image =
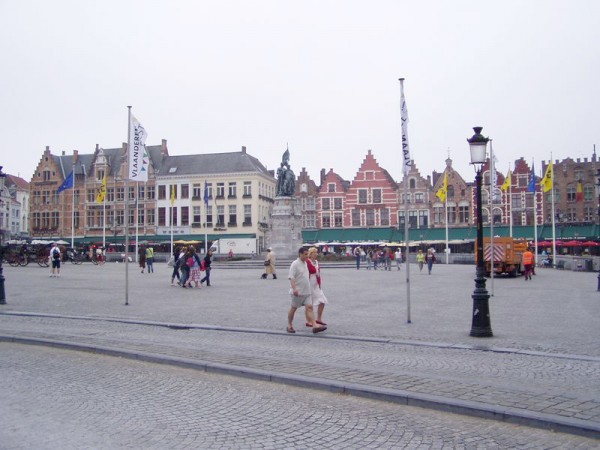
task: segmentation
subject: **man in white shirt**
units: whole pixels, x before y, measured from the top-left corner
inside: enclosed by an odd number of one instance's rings
[[[313,312],[312,305],[311,290],[309,280],[309,273],[306,261],[308,257],[308,249],[305,247],[301,247],[298,252],[298,258],[291,264],[288,277],[291,287],[290,291],[291,305],[288,315],[288,321],[287,332],[292,334],[296,332],[293,326],[293,321],[296,310],[304,305],[307,324],[311,324],[313,328],[313,333],[318,333],[327,329],[327,326],[320,326],[316,323]]]

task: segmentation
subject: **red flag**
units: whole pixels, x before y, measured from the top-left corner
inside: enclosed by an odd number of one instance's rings
[[[576,201],[579,202],[583,202],[583,186],[581,181],[579,181],[577,185],[576,197]]]

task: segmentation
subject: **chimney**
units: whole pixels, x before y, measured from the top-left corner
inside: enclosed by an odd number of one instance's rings
[[[76,164],[78,161],[78,150],[73,150],[73,164]]]
[[[246,154],[246,146],[242,146],[241,149],[242,153],[245,154]]]
[[[324,168],[322,168],[320,174],[320,184],[321,186],[324,182],[325,176],[326,173]]]
[[[64,155],[65,157],[66,153],[63,149],[62,154],[63,157]]]
[[[164,156],[169,156],[168,152],[167,141],[166,139],[162,139],[161,150],[161,154]]]

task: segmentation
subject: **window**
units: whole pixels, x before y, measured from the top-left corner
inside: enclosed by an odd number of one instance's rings
[[[316,210],[316,199],[313,197],[307,197],[306,199],[305,197],[306,203],[306,210]]]
[[[74,191],[75,195],[74,202],[77,204],[81,203],[80,202],[80,191],[79,189],[75,189]]]
[[[352,226],[354,227],[358,227],[361,225],[360,222],[360,210],[358,209],[353,209],[351,215],[352,219]]]
[[[330,198],[323,198],[322,201],[322,209],[325,210],[329,210],[331,209],[330,204]]]
[[[143,205],[139,205],[142,207],[138,208],[138,225],[142,225],[143,226],[145,222],[145,211],[143,207]]]
[[[252,193],[252,186],[250,181],[244,181],[243,188],[243,194],[244,198],[248,198],[251,197]]]
[[[521,194],[519,193],[517,194],[513,194],[511,195],[512,199],[511,209],[515,210],[521,208],[522,208]]]
[[[456,206],[452,205],[453,206],[448,205],[448,223],[451,224],[457,223],[456,222],[457,217],[456,210]]]
[[[169,216],[170,220],[172,220],[172,222],[168,222],[173,224],[173,226],[177,226],[178,222],[178,208],[176,207],[170,207],[168,208]]]
[[[316,215],[313,211],[303,215],[304,228],[315,228],[316,226]]]
[[[595,217],[596,213],[595,209],[591,207],[585,207],[584,210],[584,221],[588,222],[593,221],[593,217]]]
[[[205,185],[205,189],[208,190],[208,198],[211,199],[213,198],[212,185],[212,183],[208,183]],[[206,193],[205,194],[206,196]]]
[[[169,194],[169,200],[171,200],[171,198],[176,199],[178,198],[178,185],[174,184],[169,186],[169,191],[168,196]]]
[[[136,213],[135,209],[131,208],[129,211],[128,225],[131,226],[135,225],[135,219]]]
[[[415,189],[416,187],[416,180],[414,178],[410,178],[412,179],[409,179],[409,188],[411,189]]]
[[[328,188],[327,192],[331,193],[335,193],[336,192],[335,187],[336,187],[335,183],[328,183]]]
[[[158,210],[158,226],[165,226],[166,224],[166,208],[162,207],[159,207]]]
[[[98,181],[102,181],[104,177],[105,172],[104,168],[100,168],[102,169],[97,169],[96,174],[96,178]]]
[[[330,228],[331,226],[331,219],[329,215],[323,215],[322,220],[322,228]]]
[[[124,210],[117,210],[116,213],[116,225],[117,225],[121,226],[124,225]]]
[[[372,191],[373,199],[373,203],[380,204],[378,203],[382,203],[382,190],[380,189],[373,189]]]
[[[86,194],[87,203],[88,202],[95,202],[96,200],[96,190],[94,189],[87,189]]]
[[[74,228],[78,229],[79,227],[80,229],[80,215],[79,211],[75,211],[74,216]]]
[[[189,199],[189,184],[182,184],[181,187],[181,194],[180,198],[183,199]]]
[[[419,227],[422,228],[426,228],[428,227],[428,223],[429,211],[427,210],[419,210]]]
[[[463,224],[468,223],[469,221],[469,207],[467,206],[459,206],[458,210],[459,216],[459,222]]]
[[[87,222],[88,228],[90,228],[94,227],[94,210],[87,210]]]
[[[218,207],[217,205],[217,226],[224,226],[225,222],[225,210],[223,205],[219,205]]]
[[[229,215],[228,227],[229,226],[236,226],[237,222],[237,209],[236,205],[229,205],[228,209]]]
[[[366,204],[367,202],[367,190],[365,189],[359,189],[358,192],[358,203],[361,204]]]
[[[143,185],[139,185],[138,188],[138,199],[143,200],[144,198],[145,190]]]
[[[225,187],[224,183],[220,182],[221,183],[217,183],[217,185],[216,190],[217,188],[216,194],[216,198],[224,198],[224,191]]]
[[[154,200],[155,198],[155,187],[153,186],[147,186],[146,189],[146,198],[149,200]]]
[[[594,198],[594,186],[590,184],[586,184],[583,189],[584,199],[585,202],[592,201]]]
[[[415,203],[423,203],[424,201],[424,194],[422,193],[415,193]]]
[[[228,185],[228,198],[236,198],[237,196],[237,186],[236,182],[229,182]]]
[[[43,173],[43,181],[50,181],[51,179],[51,171],[49,170],[44,170]]]
[[[201,207],[199,206],[194,206],[193,209],[193,221],[192,225],[196,224],[200,225],[202,221],[201,214]]]
[[[574,208],[568,208],[567,211],[567,221],[573,222],[577,220],[576,209]]]
[[[58,228],[59,224],[59,215],[58,211],[53,211],[51,214],[51,228],[56,229]]]
[[[387,208],[381,208],[380,211],[380,225],[383,226],[389,226],[390,224],[390,218],[389,209]]]
[[[166,198],[166,186],[164,185],[159,185],[158,188],[158,200],[165,200]],[[160,218],[159,219],[160,221]]]
[[[135,188],[134,186],[130,186],[129,189],[129,199],[130,201],[135,200]]]
[[[568,186],[567,187],[567,202],[575,202],[576,200],[576,186],[574,185],[570,185]]]
[[[334,200],[334,208],[335,210],[339,210],[343,209],[342,200],[342,198],[338,198],[340,197],[332,199]]]
[[[36,205],[40,205],[41,203],[41,192],[39,191],[34,191],[33,196],[33,204]]]
[[[117,187],[116,190],[116,200],[121,202],[124,201],[124,187]]]
[[[193,185],[192,194],[192,198],[193,200],[197,200],[202,199],[201,190],[201,184],[199,183],[194,183]]]
[[[554,200],[556,203],[560,202],[560,189],[555,187],[554,189],[547,192],[546,195],[546,201],[547,203],[551,203],[552,199],[552,191],[554,191]]]
[[[243,224],[247,226],[250,225],[251,225],[252,221],[252,212],[251,214],[252,209],[251,205],[244,205],[244,220]]]
[[[154,226],[155,224],[155,210],[153,209],[148,209],[146,213],[147,217],[146,224],[148,226]]]
[[[434,224],[440,224],[445,223],[444,220],[445,215],[444,214],[444,208],[445,207],[437,206],[433,208],[433,220]]]
[[[337,211],[334,215],[334,226],[340,228],[343,226],[343,214],[341,213],[337,213]]]
[[[370,209],[366,210],[366,226],[370,227],[375,225],[375,216],[374,211],[373,209]]]
[[[207,208],[206,215],[206,226],[212,226],[213,224],[213,208],[210,204]]]
[[[113,188],[107,188],[106,196],[107,198],[107,202],[114,202],[115,198],[115,189]]]
[[[447,190],[447,197],[450,198],[454,198],[455,194],[454,187],[453,185],[448,185]]]
[[[417,214],[418,212],[414,210],[409,210],[409,228],[417,228],[418,215]]]
[[[188,206],[185,206],[181,207],[181,226],[189,226],[189,208]]]

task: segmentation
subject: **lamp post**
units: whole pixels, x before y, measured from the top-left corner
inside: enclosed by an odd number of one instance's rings
[[[477,263],[476,268],[475,289],[472,296],[473,302],[473,309],[472,324],[470,332],[470,336],[477,337],[489,337],[493,336],[490,319],[489,306],[489,294],[486,288],[485,272],[483,250],[482,196],[482,183],[481,170],[486,158],[486,149],[489,139],[481,135],[482,127],[474,127],[475,134],[469,139],[467,139],[470,147],[471,159],[471,164],[476,166],[476,204],[477,236],[476,259]]]
[[[6,300],[5,291],[5,279],[3,273],[2,261],[3,257],[4,249],[4,243],[2,238],[2,242],[0,244],[0,305],[4,305],[7,304]],[[5,226],[4,219],[4,202],[1,197],[3,196],[4,187],[6,174],[2,172],[2,166],[0,166],[0,202],[1,212],[0,233],[3,238],[4,232],[3,227]]]

